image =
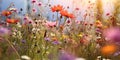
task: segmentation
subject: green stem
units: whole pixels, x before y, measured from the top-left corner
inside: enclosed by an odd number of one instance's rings
[[[5,39],[15,52],[20,59],[20,56],[16,49],[15,48],[12,44],[7,38],[8,37],[4,37],[7,39]]]

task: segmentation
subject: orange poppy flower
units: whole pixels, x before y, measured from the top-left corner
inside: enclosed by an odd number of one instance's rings
[[[10,11],[3,11],[2,14],[4,16],[8,16],[12,14]]]
[[[7,19],[6,22],[9,23],[14,24],[18,22],[19,22],[19,20],[13,19]]]
[[[68,11],[64,10],[61,10],[60,13],[62,16],[67,16],[68,15]]]
[[[54,11],[58,12],[62,10],[63,8],[63,6],[59,5],[51,7],[52,12],[56,12]]]
[[[74,18],[74,15],[71,13],[67,13],[69,12],[65,10],[61,10],[60,13],[63,17],[64,16],[68,18]]]
[[[72,18],[74,18],[74,15],[71,13],[70,12],[67,16],[67,17]]]
[[[101,53],[104,55],[110,55],[116,52],[117,50],[117,46],[115,45],[105,45],[107,46],[103,46],[101,49]]]

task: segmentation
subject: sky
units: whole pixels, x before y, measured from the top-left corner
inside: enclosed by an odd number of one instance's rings
[[[68,10],[69,12],[73,12],[74,14],[73,10],[76,8],[80,8],[80,11],[75,13],[80,13],[78,16],[80,17],[77,17],[77,20],[81,20],[84,18],[82,16],[85,14],[86,10],[86,9],[88,6],[88,2],[86,1],[90,1],[89,0],[53,0],[49,0],[49,4],[53,5],[51,6],[59,4],[65,7],[66,10],[68,5],[70,8]],[[26,0],[0,0],[0,4],[1,10],[5,10],[10,4],[12,1],[14,3],[16,8],[19,10],[21,9],[19,8],[23,8],[23,13],[27,13],[26,12],[27,3]],[[101,0],[103,4],[103,10],[104,12],[103,17],[106,18],[106,17],[104,17],[107,12],[108,13],[112,13],[114,10],[114,4],[113,3],[115,2],[112,2],[116,0]],[[47,6],[46,8],[43,6],[42,9],[44,10],[41,10],[45,12],[46,13],[42,13],[47,17],[49,17],[50,21],[52,18],[53,20],[52,15],[54,15],[54,12],[53,14]],[[48,4],[46,3],[48,3],[48,0],[39,0],[42,1],[43,5]],[[94,3],[96,1],[94,0],[90,0],[92,2]],[[95,12],[91,12],[91,14],[93,13]],[[94,8],[93,11],[95,10]],[[93,20],[92,18],[91,20]]]
[[[26,11],[26,0],[0,0],[0,4],[1,10],[5,10],[12,2],[14,3],[16,8],[19,10],[21,9],[19,8],[23,8],[25,13]]]

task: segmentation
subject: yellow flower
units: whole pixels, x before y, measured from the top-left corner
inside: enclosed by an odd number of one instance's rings
[[[62,38],[68,38],[68,36],[66,35],[62,35]]]
[[[55,34],[54,33],[50,33],[51,36],[55,36]]]
[[[78,34],[79,37],[82,37],[83,35],[83,33]]]

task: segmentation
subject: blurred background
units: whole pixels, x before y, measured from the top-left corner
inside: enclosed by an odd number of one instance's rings
[[[42,6],[41,7],[35,6],[38,4],[34,5],[36,4],[32,5],[31,2],[31,0],[0,0],[0,11],[2,11],[6,9],[10,6],[11,3],[13,3],[15,8],[17,8],[18,12],[22,7],[23,11],[22,14],[24,14],[31,11],[30,10],[30,9],[27,8],[35,8],[39,11],[36,11],[40,13],[44,16],[47,17],[48,20],[55,20],[57,19],[53,19],[53,15],[56,16],[56,13],[52,13],[50,9],[50,6],[58,5],[59,4],[63,6],[64,6],[64,8],[68,10],[70,12],[74,13],[76,16],[76,20],[83,20],[83,15],[85,15],[87,10],[88,10],[88,9],[90,5],[89,3],[93,3],[93,5],[91,9],[89,9],[89,13],[93,16],[95,16],[95,15],[97,12],[97,7],[98,1],[100,4],[100,2],[102,3],[103,13],[102,15],[104,20],[106,20],[110,17],[106,17],[106,14],[109,13],[112,15],[113,14],[116,12],[115,8],[116,10],[116,6],[118,10],[117,10],[118,13],[120,8],[118,7],[120,0],[37,0],[37,2],[41,2]],[[92,20],[96,18],[92,18],[88,17],[89,20]],[[75,11],[76,8],[80,9],[77,11]],[[117,16],[120,16],[119,14],[119,12]]]

